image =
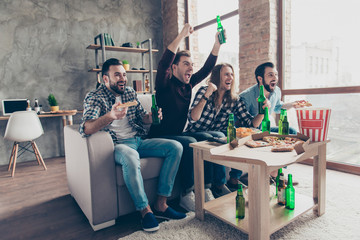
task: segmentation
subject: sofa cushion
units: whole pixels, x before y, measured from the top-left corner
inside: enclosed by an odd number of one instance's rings
[[[151,157],[147,158],[141,158],[140,161],[140,165],[142,176],[144,181],[149,179],[156,178],[160,175],[160,171],[162,166],[163,160],[163,158],[158,158]],[[126,184],[125,183],[123,177],[122,166],[120,165],[116,165],[116,176],[117,180],[116,181],[118,186],[122,186]]]

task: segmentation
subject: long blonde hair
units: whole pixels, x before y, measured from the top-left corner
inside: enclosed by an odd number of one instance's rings
[[[222,68],[225,67],[229,67],[231,68],[234,75],[234,81],[232,81],[231,85],[230,90],[225,92],[224,98],[226,98],[228,102],[232,102],[237,100],[236,88],[235,83],[235,75],[233,67],[230,64],[226,63],[223,63],[216,65],[213,69],[211,73],[210,78],[208,81],[214,84],[219,88],[220,87],[221,77],[220,73]],[[214,102],[216,105],[219,95],[217,90],[214,94]]]

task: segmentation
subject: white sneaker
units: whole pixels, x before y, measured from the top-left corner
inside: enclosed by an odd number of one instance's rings
[[[195,196],[194,191],[190,191],[189,193],[184,196],[183,197],[181,193],[180,201],[179,205],[183,208],[188,211],[195,211]]]
[[[212,192],[209,188],[206,188],[205,191],[205,202],[207,202],[215,199]]]

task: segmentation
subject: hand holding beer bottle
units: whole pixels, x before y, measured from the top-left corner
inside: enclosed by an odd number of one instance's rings
[[[152,124],[157,125],[159,125],[161,120],[161,114],[159,113],[159,109],[157,105],[155,96],[153,93],[152,98],[152,105],[151,109],[152,115]]]

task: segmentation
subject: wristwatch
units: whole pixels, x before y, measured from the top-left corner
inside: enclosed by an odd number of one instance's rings
[[[209,97],[208,99],[204,94],[202,97],[205,101],[209,101]]]

